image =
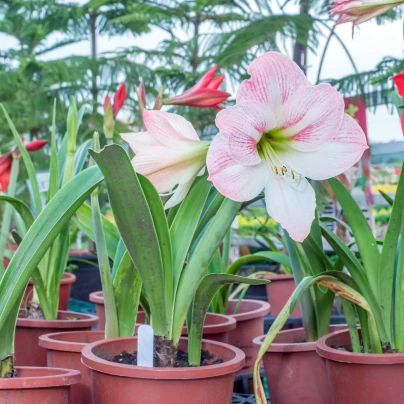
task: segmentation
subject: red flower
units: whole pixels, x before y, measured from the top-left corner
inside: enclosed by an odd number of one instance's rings
[[[126,96],[126,87],[125,83],[122,83],[114,94],[112,106],[112,110],[114,118],[115,118],[123,106]],[[103,106],[105,111],[108,106],[109,103],[111,103],[111,100],[108,94],[105,97]]]
[[[198,83],[180,95],[164,100],[164,104],[175,105],[183,105],[197,107],[211,107],[217,109],[221,109],[220,104],[226,101],[230,94],[219,89],[220,84],[224,81],[224,74],[214,77],[217,70],[217,66],[213,66],[201,79]]]
[[[7,191],[9,185],[12,165],[13,159],[13,152],[9,152],[0,156],[0,191],[4,193]],[[36,140],[25,144],[26,149],[30,152],[36,151],[44,147],[48,142],[47,140],[43,140],[39,139],[41,140]]]
[[[404,73],[400,73],[390,78],[394,81],[398,91],[399,95],[403,97],[404,95]]]

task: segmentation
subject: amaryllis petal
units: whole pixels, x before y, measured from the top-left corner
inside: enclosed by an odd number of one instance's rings
[[[117,90],[114,95],[113,108],[113,114],[115,118],[123,106],[126,96],[126,87],[125,83],[122,83]]]
[[[212,79],[209,84],[208,84],[206,88],[214,89],[218,89],[221,84],[223,81],[226,75],[222,74],[218,76],[213,78]]]
[[[253,100],[260,102],[268,106],[270,110],[276,113],[279,107],[287,101],[291,95],[295,93],[300,86],[307,86],[308,82],[302,70],[291,60],[288,57],[276,52],[267,52],[259,57],[252,63],[248,69],[251,79],[243,81],[237,93],[237,102],[249,102]]]
[[[401,73],[397,74],[390,78],[393,80],[397,88],[398,92],[400,96],[404,97],[404,73]]]
[[[145,175],[153,184],[159,193],[165,193],[170,192],[177,184],[182,185],[191,180],[201,169],[205,163],[205,153],[202,148],[194,152],[194,155],[185,155],[179,151],[172,149],[169,150],[163,146],[159,148],[155,147],[152,153],[139,153],[132,161],[134,169],[141,174]]]
[[[258,164],[261,160],[258,153],[257,144],[261,138],[262,134],[276,126],[276,118],[263,104],[255,102],[247,104],[241,103],[226,109],[218,113],[216,117],[216,124],[221,133],[229,136],[228,148],[231,158],[237,163],[247,165],[251,165]]]
[[[170,105],[182,105],[196,107],[211,107],[217,109],[221,109],[220,104],[226,101],[230,94],[224,91],[218,89],[224,79],[224,75],[214,76],[217,70],[217,66],[214,66],[193,86],[185,91],[181,94],[164,100],[164,103]]]
[[[140,132],[136,133],[129,133],[121,134],[121,138],[126,141],[134,152],[137,153],[143,150],[143,149],[147,149],[152,147],[161,146],[161,143],[154,139],[154,137],[148,132]]]
[[[164,209],[168,209],[172,207],[177,205],[179,203],[185,198],[189,191],[196,176],[192,177],[186,184],[180,185],[174,190],[173,194],[169,199],[164,205]]]
[[[182,148],[186,147],[186,142],[183,140],[192,141],[199,141],[199,138],[191,123],[184,118],[176,114],[166,112],[157,110],[149,111],[143,111],[143,120],[147,130],[151,133],[153,137],[164,145],[173,147],[174,143],[178,147]]]
[[[227,197],[235,201],[247,201],[252,199],[258,195],[263,189],[267,181],[268,173],[264,168],[263,163],[251,166],[245,166],[235,163],[228,153],[228,136],[219,132],[213,140],[208,152],[206,162],[209,175],[209,179],[220,192]]]
[[[281,224],[282,227],[287,230],[291,237],[296,241],[302,242],[308,235],[315,216],[315,211],[316,203],[314,190],[305,178],[301,178],[300,182],[292,186],[286,181],[278,178],[274,176],[270,176],[267,184],[265,188],[265,198],[267,210],[270,216]]]
[[[289,165],[295,172],[299,173],[305,177],[315,180],[324,180],[339,175],[354,165],[361,157],[363,153],[368,147],[365,134],[353,118],[344,113],[343,123],[339,132],[332,141],[321,148],[313,152],[301,152],[291,148],[276,151],[279,157]]]
[[[25,144],[25,148],[30,152],[39,150],[43,148],[48,142],[48,140],[39,139],[34,141],[33,141]]]
[[[332,140],[341,127],[344,113],[344,103],[342,95],[329,85],[324,83],[319,85],[299,88],[280,109],[278,117],[278,127],[283,136],[289,136],[288,145],[300,151],[312,151],[316,150]]]
[[[337,24],[341,24],[347,22],[353,22],[354,26],[360,24],[386,12],[391,9],[403,3],[403,0],[334,0],[334,5],[331,6],[331,16],[340,15],[340,17]]]

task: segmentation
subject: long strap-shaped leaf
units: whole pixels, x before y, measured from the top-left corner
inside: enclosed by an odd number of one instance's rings
[[[0,283],[0,330],[4,325],[6,320],[15,306],[19,304],[19,300],[32,272],[36,267],[54,239],[66,225],[77,208],[82,204],[92,191],[102,180],[102,175],[100,171],[97,167],[92,167],[79,174],[56,194],[40,214],[30,228],[13,257],[9,265],[7,270]]]
[[[24,145],[13,123],[6,110],[2,104],[0,104],[1,109],[2,109],[13,135],[15,141],[23,160],[32,188],[34,203],[35,213],[39,214],[42,208],[42,204],[40,194],[38,182],[36,175],[35,168],[27,150]]]
[[[188,325],[190,329],[188,349],[189,361],[190,365],[199,366],[200,362],[200,356],[203,327],[205,316],[210,303],[213,297],[220,287],[227,284],[241,283],[249,285],[260,285],[268,283],[268,280],[250,278],[233,275],[223,274],[208,274],[203,279],[199,286],[195,296],[192,311],[192,323]]]
[[[380,255],[376,241],[366,219],[357,203],[341,182],[334,178],[329,180],[329,182],[340,204],[355,237],[363,262],[368,280],[376,299],[379,299],[380,293],[380,281],[383,281],[379,271]],[[392,288],[388,291],[391,293]]]
[[[201,281],[214,254],[218,248],[241,206],[241,203],[225,198],[223,202],[202,236],[199,241],[182,273],[176,295],[172,336],[174,344],[178,343],[181,333],[182,328],[186,318],[187,312],[191,304],[197,289]]]
[[[205,177],[196,180],[188,194],[182,203],[174,219],[170,228],[170,232],[173,255],[173,263],[174,289],[177,286],[184,264],[188,252],[203,209],[207,198],[212,185]]]
[[[171,254],[171,248],[164,234],[168,235],[168,227],[162,204],[159,196],[149,182],[147,199],[143,188],[147,182],[146,178],[140,183],[139,176],[135,173],[128,155],[121,146],[114,144],[105,147],[99,154],[91,150],[90,154],[99,166],[104,175],[108,190],[109,198],[116,222],[122,238],[131,257],[141,276],[148,298],[152,315],[152,324],[155,334],[162,336],[169,334],[169,330],[166,312],[164,263],[168,261],[167,255]]]
[[[379,291],[380,305],[387,331],[391,330],[393,317],[392,313],[394,292],[403,295],[402,284],[394,290],[395,264],[399,237],[402,230],[402,224],[404,205],[404,175],[401,175],[399,181],[388,225],[383,244],[379,268],[380,276],[380,287]],[[401,348],[404,348],[404,336],[401,337]],[[398,268],[398,271],[402,272],[404,268]],[[399,300],[403,301],[403,297],[399,297]]]
[[[85,202],[75,213],[74,218],[74,222],[83,233],[89,238],[95,242],[95,238],[94,229],[92,223],[92,213],[90,205]],[[102,225],[104,230],[106,241],[107,246],[108,254],[110,258],[114,259],[118,246],[120,235],[118,230],[115,224],[110,221],[104,216],[102,214]]]

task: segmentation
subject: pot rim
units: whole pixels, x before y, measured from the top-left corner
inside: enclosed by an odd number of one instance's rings
[[[83,348],[90,343],[72,341],[68,340],[69,335],[73,337],[79,335],[100,335],[105,336],[105,330],[91,330],[89,331],[68,331],[53,333],[46,334],[39,336],[39,346],[40,346],[49,350],[69,352],[81,352]],[[66,340],[61,340],[57,338],[61,336],[66,338],[67,336]]]
[[[303,342],[299,343],[297,342],[283,343],[279,343],[273,342],[266,352],[312,352],[316,350],[316,342]],[[252,341],[254,345],[261,346],[266,336],[266,334],[258,337],[255,337]],[[302,329],[292,329],[290,330],[285,330],[284,333],[291,332],[298,330]]]
[[[312,342],[273,342],[266,352],[311,352],[316,350],[317,340]],[[281,331],[276,335],[286,335],[301,334],[305,336],[305,331],[303,327],[299,328],[295,328]],[[261,346],[266,336],[267,335],[263,335],[253,339],[253,343],[256,345]],[[341,328],[341,331],[345,331],[347,328],[347,324],[338,324],[336,325],[329,325],[330,329],[337,328]]]
[[[89,300],[94,303],[104,305],[104,302],[103,291],[96,291],[89,294]]]
[[[349,336],[349,330],[343,330],[330,333],[320,338],[317,342],[316,350],[319,355],[324,358],[333,361],[345,363],[372,365],[404,364],[404,353],[384,354],[374,354],[356,353],[344,351],[329,347],[327,344],[327,340],[336,336],[343,334],[347,336],[348,341],[350,341]]]
[[[61,314],[73,316],[77,316],[79,318],[75,320],[68,320],[70,319],[62,320],[30,319],[26,318],[17,318],[17,327],[42,328],[54,328],[69,329],[86,328],[98,325],[98,317],[92,314],[82,313],[70,311],[58,310],[58,314]]]
[[[15,389],[27,389],[44,388],[60,386],[69,386],[78,383],[80,380],[80,371],[72,369],[45,367],[17,366],[14,368],[18,371],[26,370],[35,374],[32,376],[9,378],[0,378],[0,390]],[[34,375],[38,372],[38,376]],[[60,374],[53,374],[57,372]]]
[[[70,272],[64,272],[63,275],[63,277],[60,282],[60,285],[63,285],[75,283],[77,277],[76,276],[76,275]],[[28,283],[29,285],[33,285],[33,280],[30,278]]]
[[[116,376],[144,379],[177,380],[183,380],[207,378],[220,376],[234,373],[242,368],[245,362],[245,355],[243,351],[231,345],[209,340],[202,340],[202,346],[206,349],[213,349],[210,347],[219,346],[234,352],[234,357],[228,361],[216,365],[195,367],[177,368],[154,368],[142,367],[111,362],[101,358],[95,355],[92,350],[100,345],[108,344],[112,344],[117,341],[121,342],[125,341],[129,342],[138,339],[135,337],[120,338],[110,339],[96,342],[89,344],[82,349],[82,362],[90,369],[98,372]],[[180,339],[187,341],[187,338]]]
[[[253,302],[251,303],[257,304],[257,308],[246,312],[242,312],[237,314],[226,314],[234,318],[235,318],[237,322],[243,321],[250,320],[257,318],[263,317],[270,312],[271,307],[269,303],[265,301],[252,299],[242,299],[241,306],[244,302],[248,303]],[[229,302],[237,302],[239,299],[230,299]]]
[[[207,313],[207,317],[208,316],[222,320],[222,322],[215,324],[207,324],[203,326],[203,334],[206,335],[222,333],[230,331],[236,329],[237,324],[237,320],[233,317],[229,315],[226,315],[214,313]],[[183,327],[182,332],[183,335],[188,335],[188,331],[187,327]]]
[[[274,275],[265,275],[264,274],[263,279],[271,280],[271,282],[277,281],[288,280],[294,280],[294,276],[291,274],[276,274]],[[264,286],[271,284],[269,283]]]

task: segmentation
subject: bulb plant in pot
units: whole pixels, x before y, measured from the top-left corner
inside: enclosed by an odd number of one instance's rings
[[[47,251],[66,226],[77,209],[89,196],[102,180],[102,176],[97,167],[92,167],[80,173],[59,190],[34,220],[28,207],[24,203],[12,201],[14,207],[21,218],[26,223],[30,223],[18,249],[13,256],[6,271],[2,266],[0,270],[0,327],[2,331],[2,337],[0,341],[0,401],[18,403],[28,402],[39,404],[49,399],[53,403],[60,404],[69,402],[69,386],[79,381],[79,372],[71,370],[14,366],[15,356],[15,334],[22,297],[30,276],[38,276],[38,265]]]
[[[335,179],[328,180],[345,214],[348,223],[347,227],[354,236],[354,240],[347,245],[323,223],[320,224],[321,233],[334,250],[338,257],[334,267],[330,267],[323,255],[322,259],[328,270],[323,273],[304,278],[299,285],[267,335],[260,350],[259,359],[263,356],[286,320],[292,308],[307,289],[313,284],[318,283],[329,288],[357,305],[356,312],[354,305],[344,306],[344,312],[350,329],[325,335],[317,341],[317,352],[325,359],[329,385],[329,396],[333,403],[364,402],[375,400],[390,402],[400,393],[391,388],[393,374],[399,375],[403,367],[403,359],[402,304],[401,280],[402,276],[402,226],[404,203],[404,179],[401,175],[394,201],[387,197],[392,206],[392,213],[384,240],[376,240],[361,209],[342,183]],[[257,378],[256,386],[259,398],[262,393],[260,384]],[[351,249],[355,244],[358,249],[359,258]],[[345,266],[350,275],[339,271]],[[356,329],[357,317],[360,324],[360,332]],[[389,383],[383,383],[384,377],[389,377]],[[359,383],[357,378],[361,378],[361,387],[357,388]],[[342,382],[345,390],[340,392]],[[344,374],[343,381],[338,375]],[[259,366],[257,361],[255,371]]]
[[[31,275],[34,286],[33,296],[29,289],[23,300],[29,300],[27,309],[22,309],[18,318],[15,345],[16,354],[19,365],[46,366],[46,351],[38,345],[38,336],[44,333],[64,329],[70,330],[89,329],[97,322],[96,316],[59,310],[59,291],[67,264],[70,241],[69,236],[69,222],[65,227],[53,241],[51,246],[46,250],[35,271]],[[76,139],[78,127],[84,112],[84,108],[78,112],[72,99],[67,118],[67,132],[57,153],[55,122],[53,122],[51,145],[50,172],[50,181],[47,196],[47,204],[51,201],[59,189],[71,181],[82,168],[87,155],[86,149],[88,142],[76,149]],[[0,196],[6,202],[15,209],[24,207],[24,216],[15,214],[17,229],[13,234],[18,244],[24,239],[28,231],[42,210],[42,203],[34,166],[30,157],[5,109],[2,108],[25,166],[32,189],[34,213],[30,211],[23,201],[12,196]],[[55,102],[54,115],[56,106]]]
[[[159,391],[158,381],[169,379],[175,392],[170,400],[202,400],[194,397],[194,391],[178,385],[185,379],[192,390],[191,380],[195,378],[197,383],[204,383],[202,377],[209,377],[208,382],[222,386],[222,395],[214,399],[226,403],[231,397],[234,372],[243,366],[244,356],[241,351],[219,343],[205,341],[203,346],[219,359],[225,360],[223,364],[200,368],[202,328],[206,312],[205,304],[199,304],[189,311],[195,296],[208,285],[209,290],[217,290],[223,283],[248,282],[254,284],[267,282],[261,280],[247,279],[233,275],[216,274],[204,276],[211,257],[218,247],[241,205],[223,198],[215,209],[209,207],[218,194],[204,176],[197,179],[180,205],[166,216],[161,198],[149,180],[135,172],[126,151],[118,145],[109,145],[100,152],[90,151],[91,155],[104,173],[109,199],[120,234],[128,252],[142,280],[150,311],[151,325],[154,332],[154,351],[159,360],[157,371],[149,370],[145,376],[147,383],[139,376],[146,368],[134,366],[131,370],[122,370],[122,365],[106,361],[96,356],[101,351],[112,357],[126,351],[136,351],[137,338],[114,339],[89,345],[83,351],[83,362],[93,370],[93,394],[96,399],[106,403],[111,399],[107,386],[117,378],[111,375],[125,372],[128,390],[120,389],[130,397],[138,385],[143,387],[137,397],[140,403],[153,390],[156,403],[168,394],[166,390]],[[177,348],[188,352],[188,362],[196,368],[177,369]],[[188,315],[189,342],[180,339]],[[105,299],[105,306],[108,326],[108,314],[111,304]],[[183,118],[175,116],[180,123],[186,122]],[[203,293],[209,304],[211,296]],[[161,368],[175,368],[163,372]]]

